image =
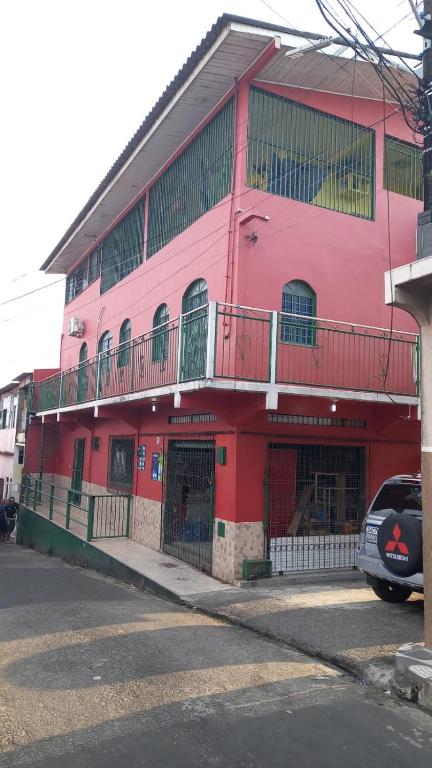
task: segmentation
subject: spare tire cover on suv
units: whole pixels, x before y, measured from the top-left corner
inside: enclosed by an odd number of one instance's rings
[[[387,569],[397,576],[406,577],[422,571],[422,528],[421,521],[407,514],[399,513],[391,513],[382,523],[378,530],[377,544],[380,555]]]

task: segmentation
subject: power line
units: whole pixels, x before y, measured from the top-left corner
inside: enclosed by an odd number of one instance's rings
[[[381,80],[385,82],[387,88],[401,107],[404,118],[411,130],[416,130],[416,126],[408,118],[408,111],[414,111],[418,102],[413,103],[413,98],[417,96],[417,90],[411,95],[407,93],[400,79],[395,77],[395,67],[388,62],[382,51],[375,46],[374,42],[366,32],[351,11],[343,4],[342,0],[337,0],[338,4],[354,24],[357,31],[357,37],[353,34],[350,28],[345,26],[336,15],[331,5],[323,0],[316,0],[317,6],[322,16],[333,30],[342,37],[349,46],[355,48],[362,59],[371,63]],[[371,57],[372,50],[378,60],[379,66]],[[358,33],[365,39],[367,43],[361,43]],[[417,74],[411,70],[414,77],[419,81]],[[402,101],[401,92],[406,101]]]

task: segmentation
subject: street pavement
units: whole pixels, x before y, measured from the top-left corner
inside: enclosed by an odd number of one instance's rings
[[[306,575],[301,579],[272,579],[267,582],[262,580],[255,587],[207,592],[187,597],[189,603],[223,620],[229,620],[338,666],[365,681],[385,690],[390,688],[394,673],[394,653],[404,643],[423,641],[423,596],[414,594],[406,603],[394,604],[386,603],[376,597],[373,591],[366,583],[363,575],[356,573],[334,581],[322,574],[316,577]]]
[[[31,766],[35,768],[136,768],[197,768],[206,765],[221,768],[336,768],[401,767],[430,768],[432,759],[432,717],[371,687],[360,685],[340,670],[246,629],[173,604],[110,579],[14,545],[0,545],[0,767]],[[352,614],[347,612],[346,631],[351,632]],[[294,608],[289,621],[295,624]],[[332,608],[329,597],[325,610]]]

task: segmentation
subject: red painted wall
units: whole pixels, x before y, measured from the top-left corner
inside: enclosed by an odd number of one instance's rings
[[[154,311],[162,301],[168,303],[171,319],[180,314],[182,295],[189,284],[200,276],[207,279],[210,299],[270,309],[280,309],[282,285],[293,279],[308,281],[317,293],[317,309],[319,317],[390,327],[392,313],[384,304],[384,271],[415,259],[416,214],[421,208],[419,201],[383,191],[383,112],[381,102],[314,93],[306,90],[271,87],[275,92],[365,125],[376,124],[376,198],[374,222],[246,188],[248,84],[239,84],[234,167],[234,198],[223,201],[108,292],[100,296],[98,280],[65,308],[61,362],[63,369],[76,364],[82,341],[88,344],[90,357],[96,353],[98,336],[110,329],[117,345],[120,325],[127,316],[132,321],[132,337],[151,328]],[[366,450],[366,493],[368,502],[384,478],[392,474],[419,470],[419,423],[409,418],[409,408],[347,401],[339,402],[336,416],[367,419],[366,429],[322,428],[309,426],[268,423],[262,394],[217,393],[206,391],[183,396],[181,412],[161,402],[153,415],[149,405],[113,408],[106,417],[94,420],[89,416],[76,423],[62,423],[56,473],[71,476],[74,438],[86,437],[84,480],[106,486],[110,435],[134,435],[137,444],[147,445],[146,468],[137,472],[135,461],[134,490],[137,494],[160,501],[163,490],[162,483],[151,479],[151,454],[159,451],[171,436],[215,433],[216,445],[227,447],[227,465],[216,464],[215,516],[225,520],[254,521],[263,519],[265,470],[269,440],[295,443],[358,445]],[[329,402],[320,398],[299,398],[281,396],[278,411],[296,414],[329,416]],[[217,360],[218,366],[228,365],[227,374],[240,377],[249,361],[227,333],[227,358]],[[208,424],[168,425],[169,414],[215,412],[218,421]],[[412,140],[401,116],[386,119],[386,133]],[[83,340],[66,336],[68,319],[75,314],[87,325]],[[393,322],[397,329],[415,330],[414,323],[407,314],[395,310]],[[244,225],[239,222],[251,213],[270,216],[268,223],[255,219]],[[262,338],[260,348],[263,358],[263,378],[267,371],[267,342]],[[90,451],[91,435],[100,437],[100,451]],[[248,237],[254,232],[259,236],[254,246]]]
[[[416,214],[421,208],[419,201],[384,191],[383,186],[383,143],[384,139],[383,108],[380,102],[275,86],[258,85],[306,104],[363,124],[376,126],[376,194],[375,221],[369,221],[246,187],[248,83],[242,82],[238,89],[238,98],[234,168],[235,189],[232,211],[229,197],[201,218],[125,279],[101,296],[99,282],[95,282],[65,308],[61,361],[62,369],[77,364],[81,342],[87,341],[90,357],[96,353],[98,337],[106,330],[112,331],[116,346],[120,325],[127,316],[132,322],[132,335],[136,336],[151,328],[154,311],[163,302],[168,303],[171,319],[180,313],[182,295],[189,284],[199,277],[205,278],[209,286],[209,299],[231,300],[235,303],[271,309],[280,309],[282,286],[291,279],[301,279],[309,283],[318,294],[317,311],[321,317],[388,327],[391,322],[390,309],[384,305],[383,275],[386,270],[415,259]],[[392,135],[410,140],[409,131],[400,115],[387,117],[385,130]],[[72,316],[78,316],[86,323],[85,339],[67,337],[67,321]],[[415,331],[415,324],[406,313],[394,310],[394,326]],[[250,212],[271,217],[268,222],[254,220],[244,225],[240,223]],[[248,237],[253,231],[259,236],[254,246]],[[395,110],[390,104],[386,109],[389,116]]]
[[[79,350],[83,342],[87,342],[90,358],[97,353],[97,339],[107,330],[113,332],[113,345],[118,346],[120,325],[128,317],[131,321],[133,338],[151,329],[155,310],[162,302],[168,305],[171,319],[176,318],[181,312],[182,295],[191,283],[201,277],[207,280],[210,301],[218,299],[224,294],[224,278],[226,267],[230,199],[225,200],[209,212],[106,293],[99,295],[100,285],[99,279],[65,307],[61,356],[62,369],[78,364]],[[79,317],[85,324],[85,333],[82,339],[67,336],[68,319],[73,316]]]
[[[54,368],[50,369],[35,369],[33,372],[33,381],[36,382],[43,380],[59,372],[59,368]]]
[[[244,185],[235,192],[239,196],[239,208],[244,209],[238,220],[238,288],[235,302],[248,306],[281,309],[281,286],[293,279],[303,280],[313,287],[317,295],[317,315],[324,318],[389,327],[391,322],[391,311],[384,303],[384,271],[415,259],[415,234],[417,213],[423,208],[419,201],[383,190],[383,161],[384,141],[383,108],[380,102],[274,86],[268,86],[258,83],[260,87],[339,116],[370,126],[374,124],[376,140],[376,175],[375,220],[371,221],[281,197],[259,190],[248,190]],[[410,141],[412,136],[400,115],[386,119],[386,133]],[[416,325],[405,312],[394,310],[394,327],[416,331]],[[249,213],[270,217],[268,222],[255,219],[244,225],[239,224]],[[259,236],[255,246],[248,238],[253,231]],[[246,120],[245,105],[240,109],[238,120]],[[391,114],[393,107],[389,104],[386,111]]]

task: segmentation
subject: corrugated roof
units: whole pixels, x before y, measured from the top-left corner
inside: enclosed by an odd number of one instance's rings
[[[273,34],[281,33],[311,40],[323,39],[324,35],[302,31],[230,14],[222,14],[170,83],[115,162],[49,256],[41,266],[41,270],[47,270],[69,240],[92,210],[102,195],[120,172],[135,151],[178,92],[188,79],[200,61],[211,48],[227,25],[235,23],[266,30]],[[339,45],[345,42],[337,38],[334,42]],[[417,58],[410,54],[406,55],[411,58]]]

